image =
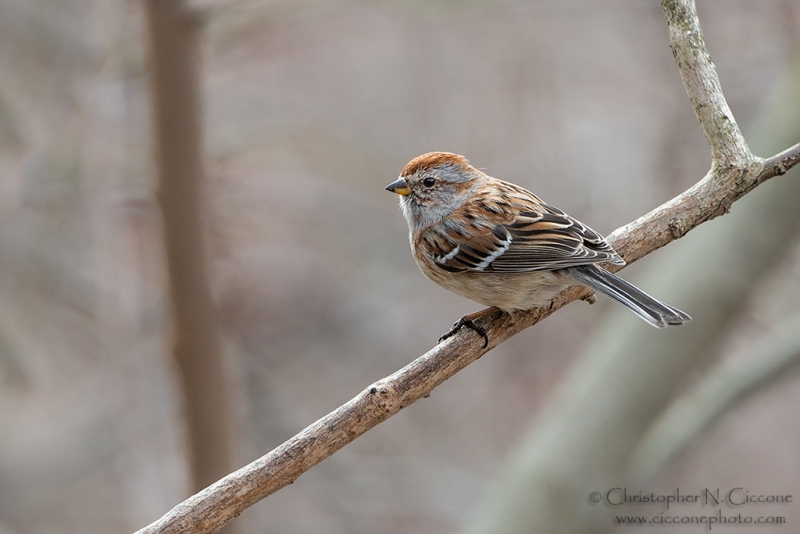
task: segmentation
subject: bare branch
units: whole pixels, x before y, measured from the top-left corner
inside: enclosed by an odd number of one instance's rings
[[[763,164],[763,171],[760,178],[764,180],[777,176],[782,176],[792,167],[800,162],[800,142],[782,152],[765,160]]]
[[[753,157],[728,105],[724,97],[714,64],[707,50],[697,14],[694,0],[662,0],[662,6],[666,17],[670,39],[670,46],[679,69],[690,100],[712,151],[713,165],[731,165],[741,167],[747,167]]]
[[[679,238],[700,224],[728,212],[734,202],[762,183],[776,176],[781,176],[800,162],[800,142],[782,152],[764,160],[758,158],[752,159],[746,169],[730,168],[725,172],[710,171],[703,179],[682,194],[663,204],[649,213],[611,233],[607,238],[613,247],[620,252],[629,264]]]

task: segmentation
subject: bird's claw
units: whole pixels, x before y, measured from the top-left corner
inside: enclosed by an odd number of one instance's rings
[[[461,328],[466,327],[474,331],[484,339],[484,343],[483,348],[487,348],[489,340],[485,328],[477,324],[471,319],[466,316],[462,316],[453,326],[450,331],[441,336],[438,341],[441,342],[449,338],[458,332]]]

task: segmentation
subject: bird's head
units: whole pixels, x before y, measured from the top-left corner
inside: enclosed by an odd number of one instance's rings
[[[411,228],[421,228],[437,222],[457,209],[466,202],[472,189],[482,175],[482,173],[469,164],[468,160],[460,155],[447,152],[430,152],[414,158],[405,166],[397,180],[387,186],[386,190],[400,195],[400,203],[404,214]]]

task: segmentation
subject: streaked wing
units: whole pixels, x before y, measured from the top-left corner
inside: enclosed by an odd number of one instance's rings
[[[513,242],[507,251],[490,264],[491,270],[498,272],[519,272],[556,269],[592,263],[605,262],[624,264],[624,262],[597,232],[570,217],[557,208],[542,203],[541,212],[522,212],[513,221],[505,226]]]
[[[503,225],[494,225],[493,227],[479,226],[471,227],[469,235],[457,225],[431,227],[422,235],[418,248],[424,251],[434,262],[438,266],[447,272],[480,271],[488,270],[494,262],[509,250],[514,242]]]
[[[475,271],[492,272],[525,272],[556,269],[601,262],[620,264],[625,263],[598,233],[554,207],[545,204],[528,191],[505,182],[499,182],[504,189],[504,196],[479,197],[464,206],[441,224],[435,226],[422,233],[418,244],[433,260],[436,265],[449,272]]]

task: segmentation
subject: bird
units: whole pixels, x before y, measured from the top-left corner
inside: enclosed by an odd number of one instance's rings
[[[586,286],[625,306],[646,322],[657,328],[684,324],[692,319],[687,313],[660,301],[602,267],[602,263],[623,266],[626,262],[599,233],[522,187],[493,177],[472,166],[464,156],[449,152],[430,152],[413,158],[402,170],[398,179],[384,188],[400,196],[400,206],[409,228],[409,239],[414,259],[424,276],[448,290],[489,307],[495,307],[509,314],[552,304],[554,296],[570,285]],[[462,317],[439,341],[446,339],[463,327],[471,328],[484,338],[484,347],[489,345],[485,329],[475,323],[482,311]]]

